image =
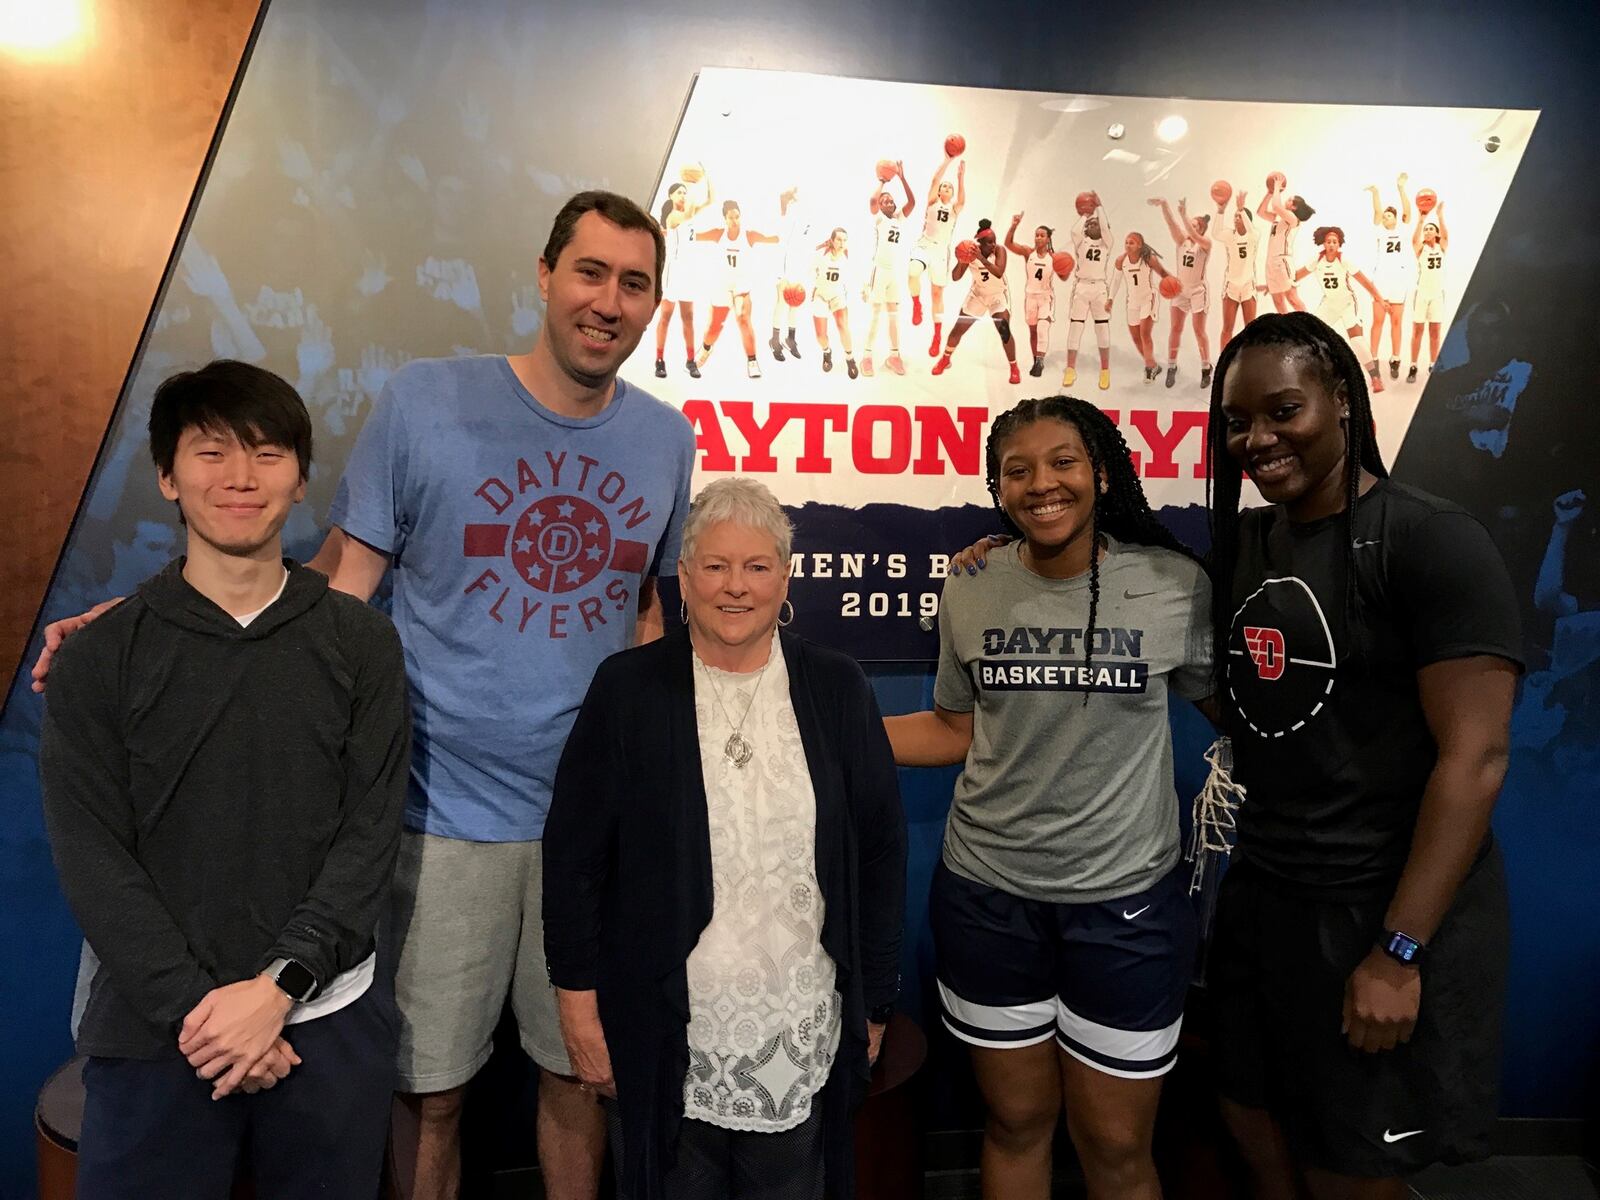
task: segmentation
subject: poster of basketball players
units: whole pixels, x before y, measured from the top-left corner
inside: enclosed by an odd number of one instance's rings
[[[1225,102],[1029,93],[722,69],[700,73],[663,165],[653,203],[667,238],[664,304],[624,375],[681,407],[698,433],[697,481],[733,472],[761,476],[787,506],[806,506],[795,579],[815,611],[884,626],[935,609],[942,554],[962,544],[929,544],[948,525],[917,518],[956,509],[986,517],[983,447],[989,420],[1022,398],[1066,392],[1099,404],[1122,426],[1153,505],[1174,516],[1204,502],[1203,442],[1213,362],[1227,340],[1259,312],[1308,309],[1345,335],[1368,370],[1383,454],[1396,454],[1535,123],[1534,112]],[[804,549],[820,533],[834,544],[819,578]],[[867,631],[828,632],[851,644]],[[859,574],[838,578],[836,557]]]

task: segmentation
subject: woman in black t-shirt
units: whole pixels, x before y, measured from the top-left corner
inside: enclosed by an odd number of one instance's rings
[[[1482,1157],[1495,1111],[1499,1024],[1508,943],[1504,879],[1488,825],[1507,762],[1511,705],[1522,652],[1517,607],[1505,567],[1482,525],[1455,505],[1389,480],[1376,447],[1366,378],[1342,337],[1308,313],[1258,317],[1220,356],[1211,399],[1210,462],[1225,464],[1210,481],[1218,690],[1234,745],[1235,778],[1245,789],[1235,860],[1222,885],[1209,975],[1223,1106],[1261,1197],[1293,1197],[1302,1182],[1314,1197],[1404,1197],[1406,1175],[1429,1163]],[[1239,511],[1242,467],[1268,506]]]

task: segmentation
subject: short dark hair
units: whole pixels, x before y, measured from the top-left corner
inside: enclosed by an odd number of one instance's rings
[[[622,229],[647,233],[652,239],[655,251],[654,293],[657,300],[661,299],[666,253],[665,238],[660,225],[648,213],[632,200],[617,193],[596,189],[577,193],[566,202],[556,216],[541,258],[549,268],[554,268],[561,253],[571,242],[579,219],[586,213],[595,212]]]
[[[308,477],[312,462],[313,429],[306,406],[292,385],[270,371],[238,360],[218,359],[197,370],[178,373],[161,382],[154,395],[148,425],[151,456],[162,476],[172,475],[179,439],[186,429],[195,428],[219,435],[230,433],[247,447],[270,445],[294,450],[302,482]]]

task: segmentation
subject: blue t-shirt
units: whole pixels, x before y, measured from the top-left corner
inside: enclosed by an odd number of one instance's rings
[[[611,404],[591,419],[572,419],[548,411],[522,385],[504,357],[477,357],[414,361],[392,375],[357,440],[332,505],[329,519],[348,534],[393,557],[393,619],[403,642],[414,720],[414,749],[405,824],[430,834],[481,842],[540,839],[559,757],[594,672],[602,660],[632,643],[643,579],[675,570],[689,498],[694,442],[691,426],[676,409],[619,380]]]

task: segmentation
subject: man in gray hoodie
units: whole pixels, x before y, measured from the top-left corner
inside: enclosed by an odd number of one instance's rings
[[[398,1030],[392,999],[374,972],[374,929],[392,875],[409,763],[409,720],[401,645],[389,619],[281,555],[281,528],[304,492],[311,456],[311,422],[294,388],[262,369],[226,360],[170,379],[156,393],[150,419],[151,448],[163,494],[178,504],[188,551],[62,650],[53,669],[40,753],[47,830],[65,894],[99,961],[78,1035],[87,1095],[79,1154],[78,1195],[97,1197],[226,1197],[246,1146],[260,1196],[375,1196],[380,1177]]]

